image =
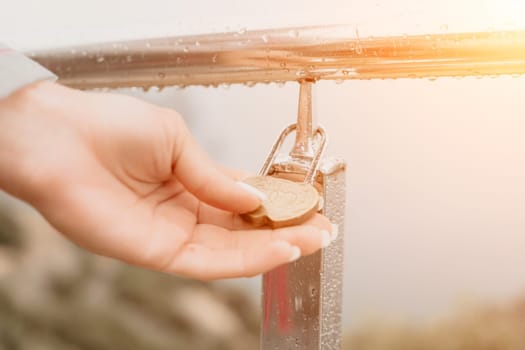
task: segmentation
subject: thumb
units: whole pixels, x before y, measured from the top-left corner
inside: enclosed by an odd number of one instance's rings
[[[185,133],[182,137],[182,142],[178,142],[176,146],[180,149],[174,150],[173,173],[186,189],[202,201],[217,208],[237,213],[242,213],[254,210],[260,205],[261,200],[265,199],[265,195],[256,189],[242,182],[238,182],[219,169],[219,168],[200,147],[189,132],[185,126],[184,129]]]

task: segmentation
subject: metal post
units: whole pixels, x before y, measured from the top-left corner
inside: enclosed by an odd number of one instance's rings
[[[312,158],[314,153],[313,144],[313,136],[314,124],[312,110],[312,89],[313,81],[303,81],[300,85],[299,102],[296,135],[296,139],[294,147],[291,153],[292,156],[298,158]]]
[[[345,163],[340,159],[326,158],[321,161],[320,169],[313,183],[322,195],[324,202],[322,213],[339,227],[339,236],[330,246],[312,255],[304,257],[293,263],[277,268],[263,276],[263,315],[261,337],[261,350],[278,350],[299,349],[304,350],[341,349],[341,339],[343,251],[345,193]],[[298,135],[296,145],[289,158],[271,166],[269,175],[301,182],[308,170],[309,163],[302,157],[293,156],[303,149],[305,139]],[[299,121],[297,127],[297,134],[311,127],[311,119],[302,118],[300,102]],[[310,83],[301,89],[301,96],[311,88]],[[306,110],[312,110],[307,106]]]

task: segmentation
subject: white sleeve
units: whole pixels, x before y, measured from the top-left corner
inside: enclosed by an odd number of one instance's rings
[[[31,83],[43,80],[50,80],[54,81],[58,78],[52,73],[34,61],[0,43],[0,98],[4,98],[16,90]]]

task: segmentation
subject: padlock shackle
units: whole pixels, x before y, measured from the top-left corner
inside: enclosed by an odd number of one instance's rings
[[[327,141],[326,138],[326,134],[323,128],[317,127],[315,131],[314,136],[318,134],[320,135],[320,141],[317,149],[314,153],[314,157],[311,162],[311,166],[305,176],[305,183],[313,184],[316,175],[319,169],[320,163],[321,158],[326,148]]]
[[[272,147],[262,167],[259,172],[259,176],[266,176],[275,160],[277,153],[280,149],[286,138],[290,133],[296,129],[296,124],[292,124],[285,128],[281,133],[279,137]]]
[[[309,167],[306,173],[304,181],[306,183],[312,184],[319,168],[320,160],[327,144],[326,137],[326,133],[323,128],[318,126],[313,134],[315,136],[319,134],[320,140],[315,151]],[[269,172],[276,159],[277,155],[288,135],[297,130],[297,124],[292,124],[284,129],[270,151],[259,173],[260,176],[266,176]],[[289,156],[294,157],[293,153]]]

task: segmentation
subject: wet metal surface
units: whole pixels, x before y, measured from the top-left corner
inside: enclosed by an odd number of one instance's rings
[[[341,335],[343,256],[345,193],[345,164],[341,160],[329,158],[322,161],[315,185],[321,190],[325,205],[323,212],[339,229],[338,238],[328,247],[312,255],[304,257],[294,263],[280,267],[264,275],[263,282],[263,314],[261,338],[261,350],[281,350],[295,349],[300,350],[341,349]],[[274,176],[288,178],[298,182],[303,177],[307,170],[299,163],[291,159],[275,164],[269,174]]]
[[[331,80],[391,78],[435,78],[441,76],[477,76],[525,73],[525,31],[465,33],[359,38],[355,26],[332,26],[250,31],[192,36],[161,38],[99,44],[43,51],[32,54],[33,58],[59,76],[61,83],[78,88],[153,87],[199,85],[217,86],[221,84],[243,83],[250,86],[256,83],[262,83],[327,79]]]

